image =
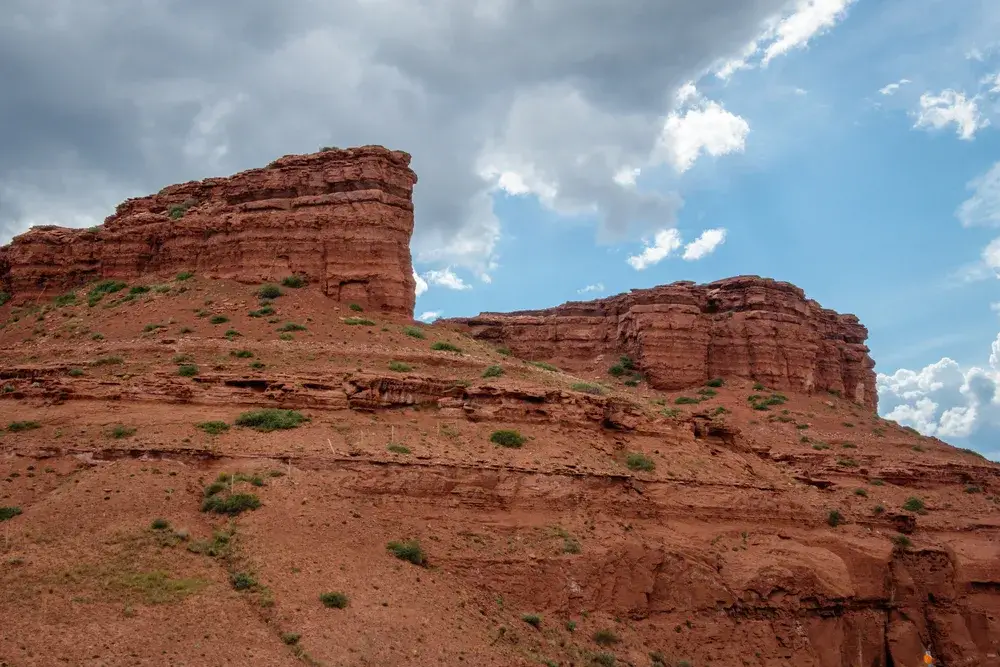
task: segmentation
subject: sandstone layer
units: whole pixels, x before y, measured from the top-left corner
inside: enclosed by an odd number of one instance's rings
[[[840,394],[873,410],[877,404],[874,365],[865,342],[869,333],[856,316],[825,309],[792,284],[754,276],[740,276],[700,285],[685,281],[586,302],[571,302],[550,309],[505,313],[483,313],[476,317],[447,320],[481,340],[508,347],[519,357],[549,361],[569,370],[592,370],[599,364],[612,365],[619,354],[629,356],[652,387],[667,390],[695,386],[715,377],[745,377],[774,388],[806,392],[825,391]]]
[[[417,180],[406,153],[375,146],[346,149],[331,149],[312,154],[284,156],[264,168],[248,170],[227,178],[212,178],[170,186],[151,196],[126,200],[101,226],[84,230],[41,225],[15,238],[10,245],[0,249],[0,289],[13,294],[15,304],[44,295],[53,296],[96,279],[148,280],[190,270],[204,276],[253,283],[278,280],[295,273],[318,285],[329,298],[411,317],[415,298],[409,244],[413,228],[412,190]]]

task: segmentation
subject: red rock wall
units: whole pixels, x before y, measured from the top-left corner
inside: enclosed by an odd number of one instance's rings
[[[593,370],[612,365],[618,355],[630,355],[653,388],[671,390],[698,385],[713,377],[742,377],[759,381],[770,388],[800,391],[834,391],[874,410],[877,404],[874,365],[865,342],[868,332],[855,315],[841,315],[806,298],[802,290],[791,284],[753,276],[740,276],[702,285],[680,282],[587,302],[571,302],[551,309],[503,314],[486,312],[477,317],[449,320],[481,339],[508,346],[519,357],[550,361],[568,370]]]
[[[246,171],[227,178],[214,178],[170,186],[151,196],[125,200],[103,225],[90,231],[48,226],[34,228],[0,249],[0,282],[18,303],[41,294],[55,295],[93,280],[105,278],[150,280],[188,270],[207,277],[233,279],[249,283],[271,282],[293,273],[304,275],[333,299],[358,303],[366,308],[412,316],[415,297],[409,244],[413,228],[412,189],[416,182],[408,154],[375,146],[282,157],[264,168]],[[187,202],[192,204],[180,218],[171,218],[170,208]]]

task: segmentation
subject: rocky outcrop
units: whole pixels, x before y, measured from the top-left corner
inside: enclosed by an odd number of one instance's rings
[[[872,409],[877,406],[874,366],[865,343],[868,332],[855,315],[841,315],[806,298],[802,289],[788,283],[752,276],[741,276],[700,285],[685,281],[587,302],[571,302],[551,309],[508,313],[482,313],[478,317],[447,320],[478,338],[510,349],[520,357],[551,362],[570,370],[593,370],[613,364],[619,355],[628,355],[652,387],[669,390],[698,385],[713,377],[738,377],[754,379],[771,388],[808,392],[823,391],[838,393]]]
[[[413,228],[412,189],[417,180],[406,153],[373,146],[325,150],[316,154],[284,156],[264,168],[248,170],[227,178],[213,178],[170,186],[151,196],[126,200],[101,226],[87,230],[48,226],[36,227],[14,239],[10,245],[0,249],[0,284],[18,303],[41,294],[54,295],[97,279],[149,280],[187,270],[212,278],[227,278],[249,283],[277,280],[291,274],[303,275],[333,299],[355,303],[371,309],[411,316],[415,300],[409,244]]]

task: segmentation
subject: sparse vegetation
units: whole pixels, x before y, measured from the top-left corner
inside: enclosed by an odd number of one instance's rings
[[[210,318],[210,323],[216,325],[228,322],[229,318],[224,315],[215,315]]]
[[[248,314],[250,317],[257,318],[268,316],[273,314],[277,311],[270,305],[265,305],[260,308],[256,310],[250,311]]]
[[[408,372],[412,370],[412,366],[406,363],[398,361],[390,361],[388,366],[389,370],[396,372]]]
[[[297,411],[272,408],[245,412],[240,414],[235,421],[235,425],[252,428],[258,431],[265,432],[295,428],[310,420]]]
[[[303,287],[307,285],[307,281],[304,277],[297,275],[294,275],[286,277],[282,280],[282,285],[286,287],[293,288],[299,288]]]
[[[224,337],[231,341],[237,337],[241,337],[243,335],[235,329],[229,329],[224,333]]]
[[[832,527],[836,527],[843,522],[843,516],[839,511],[834,509],[829,511],[827,518],[827,523]]]
[[[349,305],[349,309],[356,312],[363,312],[363,307],[356,303],[352,303],[350,304]]]
[[[97,341],[102,340],[104,339],[104,335],[98,332],[95,332],[91,334],[91,339]]]
[[[867,497],[868,493],[866,489],[862,488],[857,488],[854,490],[854,494],[861,497]]]
[[[917,513],[923,513],[925,510],[925,503],[919,498],[911,495],[904,503],[902,507],[904,510]]]
[[[77,368],[73,368],[68,370],[68,375],[72,377],[79,377],[85,375],[85,372],[81,369]]]
[[[490,437],[490,441],[497,445],[507,448],[519,448],[528,440],[516,430],[495,430]]]
[[[592,638],[594,642],[601,646],[607,647],[618,643],[620,639],[616,633],[609,629],[603,629],[595,632]]]
[[[230,356],[237,358],[253,358],[253,353],[248,350],[234,350],[230,352]]]
[[[259,288],[256,293],[259,298],[266,299],[274,299],[283,295],[283,293],[277,285],[267,284]]]
[[[294,335],[290,333],[283,333],[279,334],[279,339],[285,341],[289,341],[294,340]]]
[[[911,540],[905,535],[901,534],[897,534],[891,538],[894,545],[902,549],[906,549],[912,546]]]
[[[595,395],[600,395],[604,394],[604,389],[600,385],[585,383],[575,383],[570,387],[574,391]]]
[[[535,628],[540,628],[542,621],[541,616],[534,614],[524,614],[521,616],[521,620]]]
[[[402,454],[410,454],[411,450],[407,447],[403,445],[396,443],[391,443],[387,446],[387,450],[393,453]]]
[[[17,432],[23,432],[41,428],[41,424],[37,421],[13,421],[8,424],[7,431],[12,433]]]
[[[17,506],[4,506],[0,508],[0,522],[9,520],[17,516],[22,514],[22,509]]]
[[[259,361],[254,361],[249,364],[249,367],[255,370],[261,370],[265,368],[266,367],[264,363]]]
[[[608,370],[609,374],[615,377],[620,377],[636,369],[635,368],[634,362],[628,355],[622,355],[617,363],[611,366]]]
[[[637,471],[652,472],[655,468],[655,463],[648,457],[641,453],[628,453],[626,460],[626,465],[630,470]]]
[[[408,326],[403,329],[404,334],[413,338],[420,339],[425,339],[425,335],[423,331],[419,328],[415,326]]]
[[[234,589],[239,591],[252,589],[257,585],[257,581],[250,573],[244,572],[234,572],[229,575],[230,582]]]
[[[178,367],[177,374],[182,377],[194,377],[198,375],[199,369],[197,365],[191,364],[183,364]]]
[[[593,665],[597,665],[600,667],[614,667],[617,661],[616,657],[612,653],[602,652],[593,655],[591,659]],[[686,666],[690,667],[690,665]]]
[[[11,294],[5,291],[0,291],[0,306],[5,305],[11,298]]]
[[[75,305],[77,301],[77,295],[75,291],[55,297],[53,302],[56,307],[61,307],[71,305]]]
[[[755,391],[765,391],[766,389],[765,385],[759,382],[755,382],[751,388]]]
[[[136,428],[119,424],[112,427],[109,433],[112,438],[117,439],[121,439],[129,437],[136,433]]]
[[[344,609],[348,606],[349,602],[348,596],[341,592],[326,592],[319,595],[319,599],[324,606],[328,608]]]
[[[713,378],[706,382],[706,386],[716,388],[722,387],[725,383],[723,378],[717,377],[718,378]]]
[[[258,509],[262,503],[254,493],[235,493],[227,494],[220,491],[210,495],[203,500],[201,511],[234,516],[246,511]]]
[[[684,396],[680,396],[675,399],[674,403],[678,405],[695,404],[700,403],[700,399],[692,397]]]
[[[559,372],[559,368],[553,365],[543,361],[529,361],[530,364],[537,367],[547,371],[555,372]]]
[[[191,279],[194,275],[194,273],[190,271],[183,271],[176,275],[176,280],[181,281],[185,281]]]
[[[430,349],[437,351],[443,351],[459,353],[461,352],[461,349],[453,344],[445,341],[437,341],[432,344]]]
[[[307,329],[305,326],[292,322],[287,322],[276,330],[282,332],[304,331]]]
[[[510,356],[512,353],[509,347],[504,346],[496,347],[496,352],[502,356]]]
[[[144,326],[144,332],[152,332],[161,329],[165,328],[165,325],[157,323],[149,323]]]
[[[500,377],[505,373],[502,367],[498,365],[491,365],[486,368],[482,374],[482,378],[489,378]]]
[[[131,287],[129,291],[129,296],[136,296],[147,293],[152,289],[148,286],[142,285],[137,285]]]
[[[127,284],[123,281],[109,280],[105,280],[97,283],[92,287],[88,293],[88,305],[92,307],[102,300],[106,295],[118,292],[126,288]]]
[[[207,421],[196,424],[196,427],[210,435],[219,435],[229,430],[230,426],[224,421]]]
[[[170,528],[170,525],[168,521],[162,518],[155,518],[151,523],[150,528],[153,530],[166,530]]]
[[[376,323],[372,320],[366,318],[356,317],[349,317],[344,319],[344,324],[351,326],[374,326]]]
[[[172,220],[177,220],[183,217],[187,211],[189,209],[197,204],[197,200],[189,199],[177,204],[171,205],[168,209],[168,215]]]
[[[856,468],[860,465],[857,461],[852,458],[839,458],[837,461],[837,465],[841,467]]]
[[[754,410],[765,411],[769,410],[771,406],[781,405],[787,401],[787,397],[779,393],[773,393],[769,396],[763,396],[756,394],[750,395],[747,399],[751,406]]]
[[[387,544],[387,550],[398,559],[406,561],[419,566],[424,566],[427,562],[426,556],[417,540],[405,540],[403,541],[392,541]]]

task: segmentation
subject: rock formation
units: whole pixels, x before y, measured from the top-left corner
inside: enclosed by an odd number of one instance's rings
[[[484,313],[476,317],[449,320],[477,338],[510,348],[519,357],[550,361],[567,369],[590,370],[613,364],[619,355],[628,355],[653,388],[669,390],[698,385],[713,377],[738,377],[754,379],[772,388],[807,392],[824,391],[838,393],[872,409],[877,406],[874,366],[865,343],[868,333],[855,315],[841,315],[806,298],[802,289],[788,283],[752,276],[741,276],[700,285],[685,281],[586,302],[571,302],[551,309],[506,313]]]
[[[327,296],[375,310],[411,316],[415,299],[409,243],[413,228],[412,189],[418,179],[409,168],[410,155],[375,145],[343,150],[333,149],[313,154],[284,156],[264,168],[248,170],[227,178],[213,178],[170,186],[151,196],[125,200],[101,227],[81,230],[42,225],[16,237],[10,245],[0,249],[0,288],[13,294],[16,304],[43,294],[51,296],[96,279],[147,280],[189,270],[204,276],[256,283],[298,274],[319,285]]]

